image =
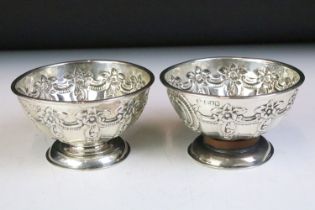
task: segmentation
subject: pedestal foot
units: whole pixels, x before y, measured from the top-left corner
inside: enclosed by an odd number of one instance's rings
[[[273,154],[273,148],[271,144],[264,137],[260,136],[254,139],[246,140],[228,141],[224,140],[212,139],[208,137],[200,135],[195,140],[188,148],[188,152],[190,156],[199,162],[215,168],[241,168],[257,166],[262,164],[269,160]]]
[[[130,149],[128,143],[121,138],[117,137],[110,140],[99,145],[87,146],[82,147],[69,145],[59,141],[55,141],[51,148],[49,148],[46,154],[47,159],[52,163],[58,166],[66,168],[75,169],[92,169],[108,167],[125,159],[129,153]]]

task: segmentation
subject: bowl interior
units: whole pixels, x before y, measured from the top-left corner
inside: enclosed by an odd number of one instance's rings
[[[41,67],[33,70],[22,75],[13,82],[12,89],[20,95],[27,96],[32,98],[55,101],[71,102],[82,101],[92,101],[112,98],[122,96],[133,93],[151,84],[153,79],[151,73],[147,70],[139,66],[128,63],[113,61],[78,61],[72,62],[64,63]]]
[[[286,64],[274,61],[258,59],[242,58],[209,58],[191,61],[190,61],[173,66],[169,68],[163,73],[161,78],[164,83],[169,87],[193,93],[218,96],[252,96],[280,92],[287,90],[296,86],[303,82],[304,78],[303,74],[295,68]]]

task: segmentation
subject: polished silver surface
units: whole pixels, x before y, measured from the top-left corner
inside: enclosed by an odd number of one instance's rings
[[[119,137],[119,136],[127,127],[138,119],[146,103],[150,86],[154,80],[153,74],[143,67],[130,63],[118,61],[92,60],[81,60],[49,65],[29,71],[14,80],[11,87],[13,92],[17,95],[23,107],[36,126],[48,136],[56,140],[52,147],[48,150],[46,156],[50,162],[63,167],[75,169],[87,169],[107,167],[124,159],[129,154],[129,144]]]
[[[120,137],[116,137],[101,144],[97,146],[90,146],[85,147],[75,146],[63,143],[57,140],[47,152],[46,156],[49,161],[54,164],[65,168],[82,169],[86,169],[87,165],[90,168],[99,168],[108,167],[116,163],[121,161],[126,158],[129,153],[130,148],[127,142]]]
[[[249,167],[261,164],[269,160],[273,152],[272,146],[261,135],[278,124],[292,106],[296,96],[298,88],[304,81],[304,74],[294,67],[280,62],[269,60],[249,58],[225,57],[192,60],[172,66],[163,71],[160,76],[162,83],[166,86],[169,98],[176,111],[187,127],[202,134],[189,148],[189,154],[198,161],[214,167],[231,168]],[[205,138],[212,141],[200,141]],[[248,148],[242,146],[245,141]],[[232,149],[227,146],[233,144]],[[214,151],[221,150],[220,154]],[[242,155],[234,155],[238,153]]]

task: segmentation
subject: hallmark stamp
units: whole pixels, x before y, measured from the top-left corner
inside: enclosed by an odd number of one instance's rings
[[[218,101],[209,100],[205,99],[201,99],[197,98],[196,101],[197,104],[209,105],[212,106],[220,106],[220,102]]]

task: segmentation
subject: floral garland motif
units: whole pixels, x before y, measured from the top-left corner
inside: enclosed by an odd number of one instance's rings
[[[143,110],[148,97],[148,92],[143,93],[145,94],[140,95],[138,99],[136,100],[132,100],[125,104],[119,111],[118,118],[120,118],[124,119],[124,123],[120,124],[120,128],[118,129],[116,134],[117,136],[123,132],[126,129],[139,118]]]
[[[242,121],[244,117],[244,115],[247,111],[247,109],[243,107],[234,107],[228,103],[222,106],[213,108],[210,112],[213,114],[209,116],[210,121],[215,122],[221,124],[221,131],[224,135],[223,136],[228,139],[232,137],[235,132],[237,127],[236,123]]]
[[[101,129],[112,126],[117,125],[119,126],[115,134],[116,137],[122,132],[133,122],[138,119],[144,107],[147,97],[147,92],[146,92],[137,96],[113,110],[108,109],[103,106],[90,107],[76,112],[71,112],[59,111],[50,106],[36,105],[23,100],[21,102],[31,119],[37,124],[41,125],[49,129],[55,138],[63,139],[66,131],[76,131],[84,133],[85,141],[90,142],[99,140],[101,136]]]
[[[52,134],[58,138],[62,138],[63,136],[63,134],[60,126],[59,125],[61,121],[60,122],[59,114],[58,112],[49,107],[45,107],[47,108],[43,109],[44,110],[38,109],[39,110],[38,115],[38,120],[44,125],[48,127],[52,133]]]
[[[212,104],[207,113],[200,110],[201,106],[188,100],[183,94],[176,90],[168,89],[168,95],[173,106],[179,116],[184,122],[186,126],[196,131],[203,132],[203,123],[210,124],[219,128],[219,135],[225,139],[230,140],[234,138],[238,135],[238,130],[247,126],[251,126],[251,128],[256,130],[251,131],[251,135],[255,135],[258,136],[266,132],[267,129],[273,124],[274,120],[286,114],[294,102],[297,93],[297,89],[289,95],[292,95],[286,100],[282,99],[278,100],[271,99],[260,105],[252,108],[236,105],[229,103],[221,103]],[[214,126],[211,131],[217,131]],[[202,106],[203,110],[206,107]]]
[[[298,81],[298,76],[290,72],[290,70],[275,65],[271,65],[251,71],[242,66],[233,63],[228,66],[221,67],[217,70],[203,69],[197,65],[194,70],[189,72],[183,77],[176,76],[175,74],[171,74],[169,78],[169,83],[173,86],[182,90],[187,90],[195,93],[199,93],[207,95],[217,95],[232,96],[243,95],[248,92],[252,95],[257,95],[276,92],[289,88]]]
[[[97,92],[96,96],[100,94],[103,98],[107,98],[119,96],[133,92],[144,87],[146,83],[143,79],[141,74],[135,74],[125,75],[115,68],[108,71],[101,71],[97,73],[93,72],[86,67],[78,66],[69,74],[64,76],[64,78],[58,78],[54,76],[49,77],[46,75],[41,75],[39,79],[30,84],[25,84],[25,88],[18,87],[18,90],[28,96],[35,98],[58,101],[66,95],[69,95],[72,101],[80,101],[89,100],[88,96],[90,92]]]
[[[221,130],[220,134],[226,139],[232,139],[237,130],[239,124],[240,125],[257,124],[257,128],[256,135],[260,135],[265,132],[267,129],[277,117],[286,113],[290,109],[295,98],[296,92],[289,98],[287,105],[286,106],[283,100],[275,101],[271,99],[266,103],[255,108],[253,115],[245,115],[249,112],[247,108],[238,106],[234,106],[229,103],[224,104],[220,106],[213,108],[210,111],[211,114],[209,115],[202,114],[200,111],[196,110],[198,117],[204,122],[220,125]]]

